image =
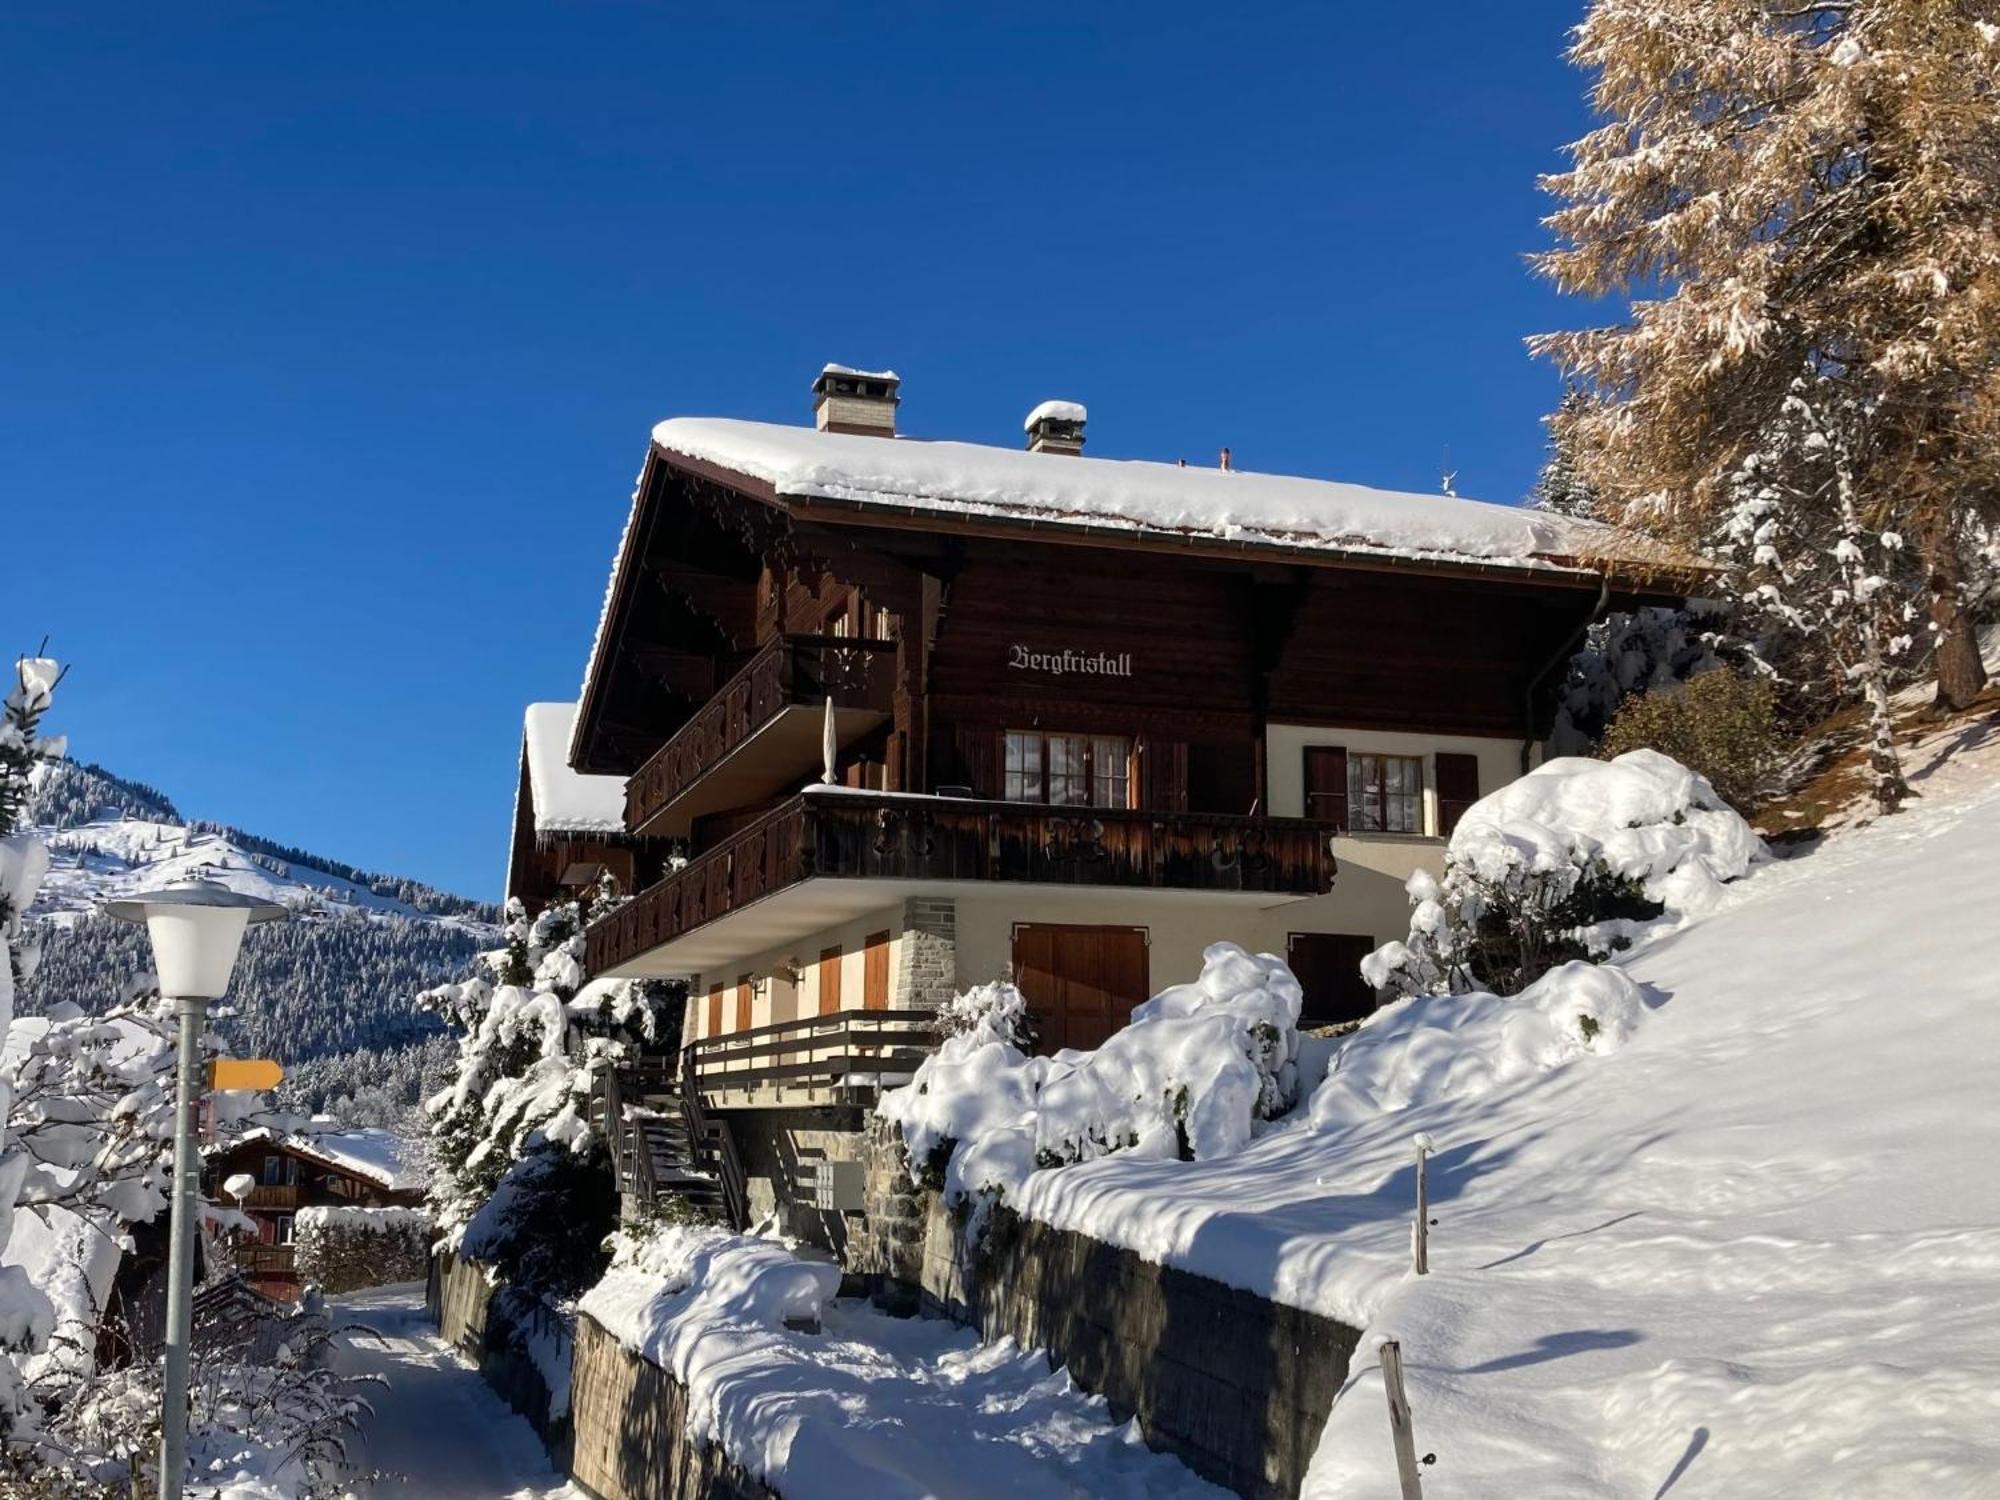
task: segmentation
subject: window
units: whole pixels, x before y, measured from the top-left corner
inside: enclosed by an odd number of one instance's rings
[[[1131,741],[1123,737],[1009,730],[1004,737],[1004,773],[1002,795],[1005,800],[1046,803],[1063,806],[1092,806],[1126,808],[1131,806]]]
[[[1350,752],[1348,758],[1348,792],[1350,828],[1356,831],[1421,834],[1423,830],[1423,771],[1421,758]]]
[[[280,1245],[291,1245],[294,1241],[294,1217],[288,1214],[277,1216],[275,1220],[275,1242]]]

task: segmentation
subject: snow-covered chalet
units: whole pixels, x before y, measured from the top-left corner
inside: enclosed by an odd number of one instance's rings
[[[586,933],[592,975],[679,977],[691,986],[681,1055],[658,1059],[625,1087],[680,1098],[672,1130],[702,1166],[733,1178],[730,1209],[819,1213],[831,1241],[859,1189],[846,1147],[877,1088],[906,1079],[930,1039],[934,1008],[966,985],[1010,976],[1025,994],[1041,1049],[1095,1046],[1157,989],[1195,975],[1204,946],[1221,939],[1285,955],[1306,989],[1304,1025],[1351,1020],[1374,1005],[1356,962],[1407,925],[1406,877],[1438,862],[1460,811],[1532,762],[1551,727],[1558,676],[1589,623],[1607,610],[1680,595],[1686,575],[1643,538],[1522,508],[1209,466],[1085,457],[1085,409],[1054,401],[1031,412],[1021,450],[899,435],[897,376],[830,365],[815,382],[813,426],[683,417],[653,429],[577,703],[529,720],[522,795],[555,797],[619,835],[634,898]],[[548,729],[570,719],[559,768]]]

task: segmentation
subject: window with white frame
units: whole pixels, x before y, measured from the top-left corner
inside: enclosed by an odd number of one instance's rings
[[[1419,757],[1352,752],[1348,755],[1349,826],[1353,831],[1421,834],[1424,830],[1423,793],[1423,760]]]
[[[1126,737],[1011,730],[1004,735],[1003,796],[1006,800],[1045,803],[1052,805],[1128,808],[1132,805],[1132,742]]]

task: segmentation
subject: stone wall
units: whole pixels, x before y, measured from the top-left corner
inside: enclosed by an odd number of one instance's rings
[[[686,1436],[687,1400],[685,1388],[663,1369],[622,1348],[614,1337],[586,1315],[578,1318],[572,1381],[573,1445],[570,1472],[577,1485],[600,1500],[777,1500],[776,1494],[724,1455],[718,1445],[701,1445]]]
[[[951,898],[917,897],[905,901],[899,957],[899,969],[894,987],[899,1009],[939,1009],[957,992],[957,906]]]
[[[850,1265],[867,1278],[878,1301],[891,1310],[943,1315],[976,1325],[987,1340],[1005,1335],[1046,1350],[1083,1388],[1104,1395],[1116,1419],[1136,1417],[1150,1446],[1175,1453],[1200,1475],[1256,1500],[1295,1496],[1360,1336],[1354,1329],[1187,1272],[1151,1264],[1134,1253],[996,1209],[982,1244],[968,1251],[959,1218],[944,1207],[940,1192],[912,1184],[898,1132],[878,1122],[871,1130],[866,1233],[857,1237]]]
[[[544,1346],[570,1338],[567,1330],[549,1326],[550,1319],[535,1309],[518,1306],[503,1288],[493,1288],[480,1264],[440,1251],[433,1259],[425,1299],[444,1339],[476,1363],[485,1382],[537,1431],[558,1470],[566,1466],[573,1437],[568,1388],[556,1389],[528,1349],[531,1336]]]

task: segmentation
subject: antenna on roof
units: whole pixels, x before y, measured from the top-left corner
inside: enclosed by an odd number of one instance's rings
[[[1449,445],[1443,448],[1441,464],[1441,491],[1446,496],[1458,498],[1455,484],[1457,472],[1450,464]]]

